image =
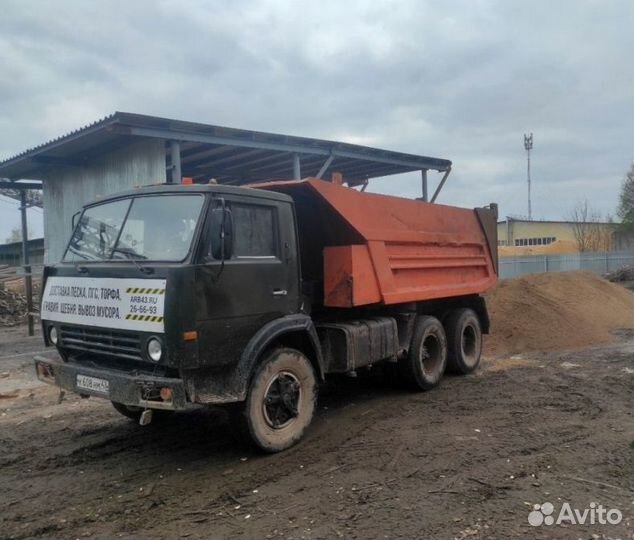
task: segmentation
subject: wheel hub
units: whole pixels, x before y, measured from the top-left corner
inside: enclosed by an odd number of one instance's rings
[[[467,325],[464,329],[462,336],[461,345],[463,355],[468,364],[471,365],[475,364],[477,361],[477,339],[475,330],[472,325]]]
[[[429,376],[434,376],[440,365],[440,357],[439,344],[437,339],[434,335],[428,335],[423,341],[421,354],[422,370]]]
[[[301,387],[298,379],[291,372],[280,372],[271,381],[266,391],[263,406],[263,410],[265,419],[268,424],[275,429],[279,429],[284,427],[294,420],[299,414],[299,408],[301,393]]]

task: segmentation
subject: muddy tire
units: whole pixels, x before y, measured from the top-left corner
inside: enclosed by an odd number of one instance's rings
[[[447,342],[444,329],[439,320],[430,316],[419,316],[416,321],[412,338],[408,352],[407,357],[400,360],[398,366],[401,379],[410,389],[428,391],[438,385],[445,371],[447,360]]]
[[[251,381],[247,399],[242,410],[242,432],[259,448],[268,453],[280,452],[296,444],[303,436],[312,419],[314,413],[317,389],[317,383],[314,370],[308,358],[300,351],[289,348],[279,348],[272,351],[256,369]]]
[[[473,310],[467,308],[463,308],[452,311],[445,321],[445,328],[447,337],[448,349],[447,369],[451,372],[464,375],[473,372],[478,366],[480,361],[482,346],[482,333],[479,318]]]
[[[142,407],[128,406],[117,402],[111,401],[112,405],[117,412],[126,417],[138,423],[144,408],[140,408]],[[172,411],[158,410],[154,409],[152,413],[152,422],[167,419],[172,413]]]

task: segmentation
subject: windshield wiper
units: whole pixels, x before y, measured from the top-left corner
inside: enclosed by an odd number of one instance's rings
[[[145,266],[140,266],[136,259],[147,259],[147,257],[137,253],[132,248],[124,247],[116,247],[112,249],[111,256],[116,252],[122,253],[129,260],[133,262],[136,267],[140,272],[147,273],[152,273],[154,272],[153,268]]]
[[[147,257],[137,253],[134,249],[129,247],[122,246],[120,247],[114,247],[112,250],[112,254],[118,252],[123,254],[130,260],[135,260],[135,258],[142,259],[147,259]]]

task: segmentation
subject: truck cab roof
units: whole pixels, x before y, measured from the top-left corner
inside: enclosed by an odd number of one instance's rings
[[[142,195],[192,194],[215,194],[219,196],[226,195],[240,195],[269,200],[292,202],[292,198],[288,195],[273,191],[258,189],[251,187],[243,187],[214,184],[209,184],[205,185],[199,184],[155,184],[136,188],[103,197],[85,205],[85,207],[89,207],[98,204],[119,199]]]

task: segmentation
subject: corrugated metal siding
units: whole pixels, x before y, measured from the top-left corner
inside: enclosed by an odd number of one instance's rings
[[[80,210],[83,205],[98,198],[138,186],[161,183],[166,181],[164,140],[148,140],[105,155],[88,167],[55,167],[51,174],[43,177],[45,258],[47,264],[58,262],[62,256],[71,231],[73,214]]]

